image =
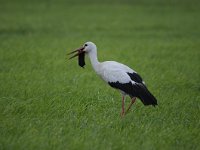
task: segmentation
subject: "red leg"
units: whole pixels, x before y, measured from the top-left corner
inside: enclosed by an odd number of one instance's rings
[[[125,102],[125,98],[126,97],[122,96],[122,109],[121,116],[122,118],[125,114],[124,104]]]
[[[126,112],[126,113],[130,110],[131,106],[135,103],[136,99],[136,97],[132,98],[131,102]]]

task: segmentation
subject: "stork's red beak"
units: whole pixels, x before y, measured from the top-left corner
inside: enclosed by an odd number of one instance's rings
[[[70,55],[75,53],[77,53],[69,58],[70,59],[71,59],[77,56],[78,56],[78,62],[79,66],[83,67],[84,69],[85,61],[85,54],[84,47],[80,47],[80,48],[76,50],[69,53],[67,54]]]
[[[84,50],[84,47],[81,47],[79,49],[75,50],[67,54],[67,55],[70,55],[74,53],[76,53],[76,54],[70,57],[69,59],[72,59],[73,58],[80,55],[81,53],[84,53],[83,49]],[[76,52],[77,52],[77,53]]]

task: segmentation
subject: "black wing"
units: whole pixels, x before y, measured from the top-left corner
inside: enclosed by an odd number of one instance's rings
[[[132,81],[134,81],[138,83],[143,83],[143,81],[140,75],[134,72],[132,73],[128,73],[127,71],[127,73],[130,77]]]
[[[141,83],[137,83],[133,84],[131,82],[127,83],[119,83],[118,81],[116,82],[108,82],[109,85],[114,88],[119,89],[122,91],[123,91],[131,97],[137,97],[142,101],[144,105],[153,105],[153,106],[157,105],[157,101],[156,99],[150,92],[146,87],[145,85]]]

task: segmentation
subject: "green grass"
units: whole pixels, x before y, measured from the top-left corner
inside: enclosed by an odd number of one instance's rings
[[[138,149],[147,150],[200,149],[200,116],[200,25],[200,5],[199,1],[176,0],[172,1],[153,0],[131,1],[127,0],[123,1],[94,1],[90,0],[82,1],[67,1],[45,0],[39,1],[1,0],[0,11],[0,149],[40,149],[101,150],[105,149],[126,150]],[[128,65],[141,74],[153,94],[157,97],[159,105],[155,108],[151,107],[146,107],[138,100],[131,110],[124,119],[120,119],[121,103],[121,97],[119,93],[107,86],[94,72],[87,58],[85,70],[77,66],[77,60],[67,61],[66,53],[80,46],[87,41],[92,41],[97,43],[99,60],[115,60]],[[128,106],[129,99],[125,102]]]

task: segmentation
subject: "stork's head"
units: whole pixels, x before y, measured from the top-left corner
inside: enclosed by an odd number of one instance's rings
[[[84,50],[87,54],[88,53],[92,51],[95,51],[96,49],[96,45],[92,42],[87,42],[83,45],[84,49],[83,52]]]
[[[67,55],[69,55],[75,53],[77,53],[68,59],[71,59],[77,56],[78,56],[78,60],[79,60],[78,62],[81,67],[84,67],[85,63],[85,53],[88,54],[86,53],[90,53],[92,52],[97,50],[95,49],[97,49],[95,44],[92,42],[86,42],[83,46],[74,51],[73,51]]]

